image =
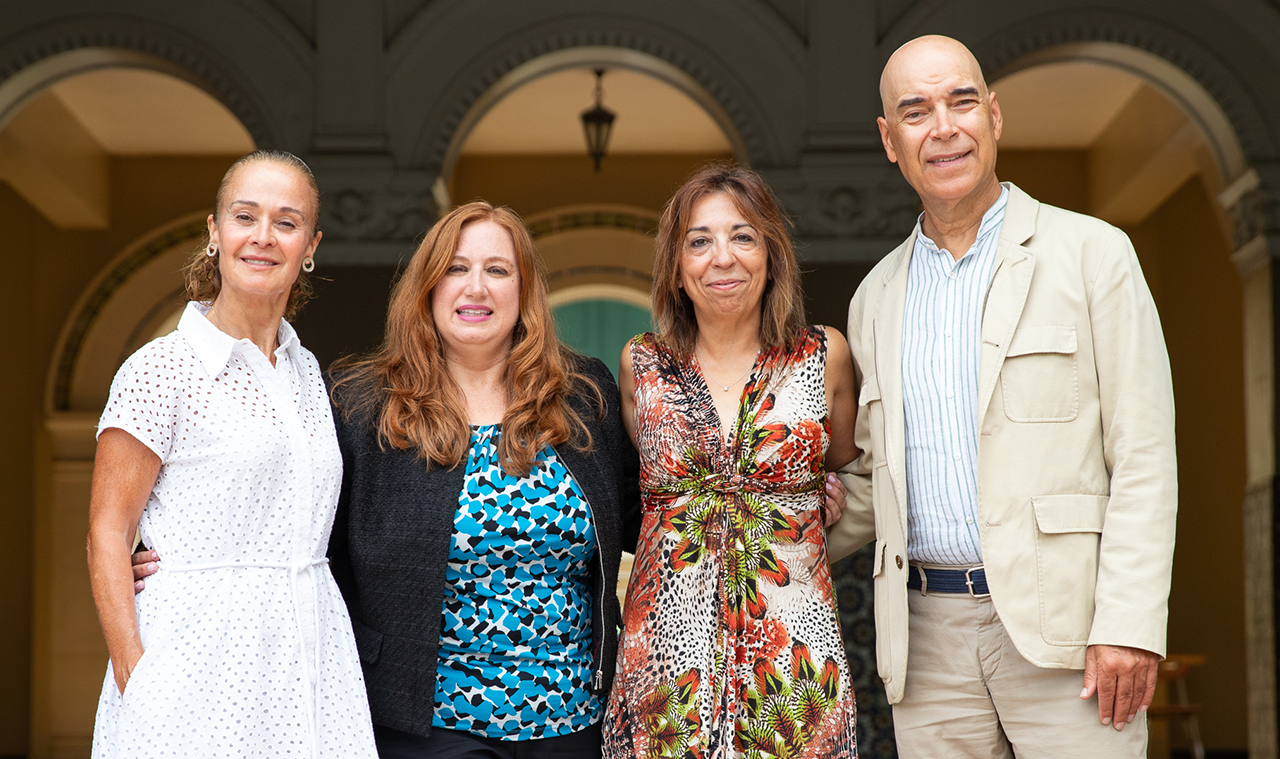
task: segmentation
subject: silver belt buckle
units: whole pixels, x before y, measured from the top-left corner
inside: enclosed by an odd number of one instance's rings
[[[974,593],[974,583],[971,576],[972,572],[977,570],[984,569],[984,565],[979,565],[965,570],[965,583],[968,589],[970,596],[976,598],[985,598],[990,596],[989,592],[981,594]]]

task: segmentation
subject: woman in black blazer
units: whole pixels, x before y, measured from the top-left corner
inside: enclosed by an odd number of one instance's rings
[[[620,420],[617,384],[602,363],[560,347],[528,233],[514,212],[479,202],[460,207],[441,219],[424,240],[392,294],[384,345],[374,354],[336,366],[331,393],[345,474],[328,556],[351,613],[380,754],[388,757],[513,756],[518,744],[521,756],[599,756],[599,724],[612,680],[620,615],[615,590],[621,550],[634,550],[640,524],[637,455]]]

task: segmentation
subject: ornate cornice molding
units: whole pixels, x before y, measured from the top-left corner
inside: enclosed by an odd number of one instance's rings
[[[220,61],[222,55],[179,29],[116,14],[93,14],[62,20],[27,30],[18,36],[0,42],[0,86],[33,66],[62,54],[97,49],[129,51],[146,57],[133,57],[126,62],[113,64],[107,59],[96,65],[87,61],[83,70],[112,65],[131,65],[150,68],[177,76],[209,92],[232,112],[259,145],[280,145],[280,135],[250,94],[251,90]],[[0,103],[0,112],[10,104]],[[57,77],[81,72],[73,70]]]

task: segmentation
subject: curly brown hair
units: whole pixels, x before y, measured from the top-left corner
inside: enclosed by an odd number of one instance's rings
[[[305,162],[291,153],[281,150],[260,148],[237,159],[226,171],[216,192],[214,214],[215,224],[219,220],[224,209],[226,191],[237,171],[246,166],[259,163],[272,163],[297,171],[306,181],[310,189],[313,211],[309,217],[313,239],[319,232],[320,193],[315,177]],[[184,270],[187,298],[192,301],[211,302],[219,295],[222,283],[219,263],[221,256],[219,252],[212,256],[206,255],[211,241],[207,232],[201,245],[191,253]],[[300,271],[291,290],[284,314],[285,320],[291,320],[305,303],[314,296],[309,273]]]

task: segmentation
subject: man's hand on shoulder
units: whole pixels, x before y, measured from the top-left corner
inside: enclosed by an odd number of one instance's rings
[[[1151,703],[1156,684],[1159,655],[1145,650],[1121,646],[1091,645],[1087,651],[1081,699],[1088,699],[1097,693],[1100,719],[1103,725],[1112,724],[1119,731],[1141,711],[1145,711]]]
[[[134,580],[134,589],[135,595],[143,591],[145,587],[145,578],[155,573],[158,569],[158,555],[156,551],[150,550],[140,550],[132,555],[132,568]]]

